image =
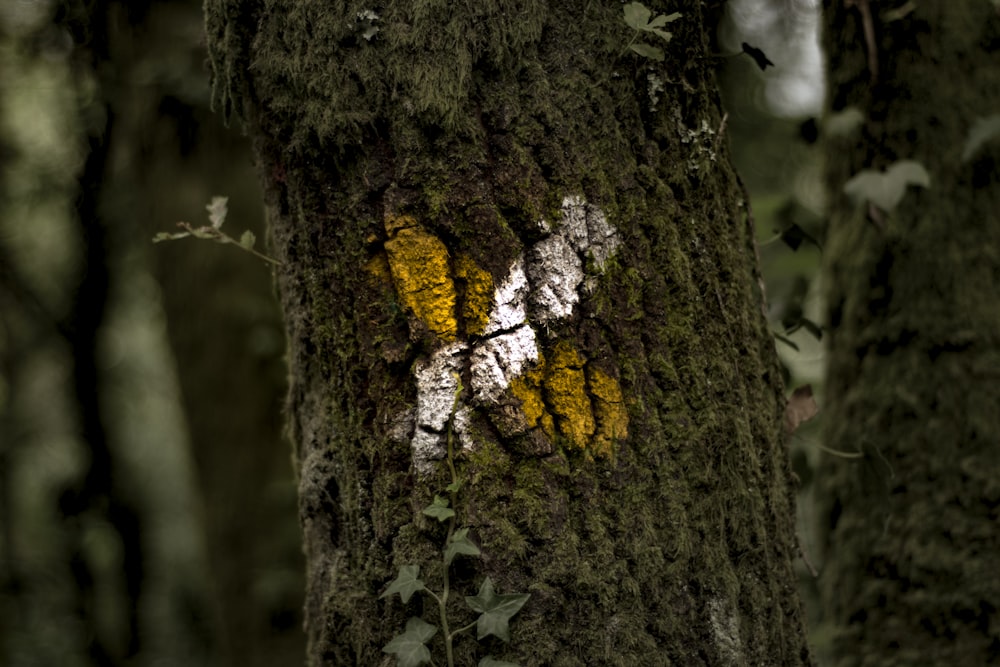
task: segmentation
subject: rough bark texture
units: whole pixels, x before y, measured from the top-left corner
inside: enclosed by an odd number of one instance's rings
[[[995,620],[1000,591],[1000,533],[997,528],[1000,493],[1000,309],[996,306],[1000,285],[1000,190],[997,186],[997,143],[992,140],[967,162],[961,156],[973,122],[1000,109],[1000,17],[990,3],[953,3],[935,0],[891,21],[872,3],[827,2],[826,34],[834,111],[855,105],[865,113],[859,136],[831,141],[828,174],[834,193],[860,168],[883,168],[903,158],[921,162],[932,176],[930,189],[910,188],[897,208],[877,224],[842,198],[836,200],[825,250],[829,305],[829,369],[826,403],[827,445],[853,458],[828,456],[817,480],[828,523],[823,577],[829,620],[837,627],[833,648],[837,665],[986,665],[1000,661],[1000,629]],[[863,15],[871,11],[873,50],[866,46]]]
[[[218,105],[243,117],[254,139],[266,190],[289,340],[291,430],[300,467],[300,507],[308,563],[307,622],[310,665],[392,664],[380,649],[415,615],[437,624],[435,604],[427,597],[378,599],[402,565],[418,564],[429,588],[441,590],[440,551],[446,529],[420,512],[450,481],[443,445],[453,432],[461,490],[456,510],[483,555],[456,559],[450,570],[452,628],[476,619],[462,601],[489,575],[500,593],[528,592],[532,597],[512,622],[510,644],[460,635],[454,663],[469,666],[488,653],[527,665],[795,665],[808,663],[791,565],[795,544],[789,470],[780,435],[781,387],[771,339],[762,315],[747,203],[728,161],[710,60],[714,16],[686,6],[661,64],[626,49],[634,33],[623,23],[621,3],[490,0],[460,4],[423,0],[372,7],[358,2],[207,2],[208,31]],[[676,9],[655,1],[654,14]]]

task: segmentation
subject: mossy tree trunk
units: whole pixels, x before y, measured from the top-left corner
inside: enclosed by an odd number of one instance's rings
[[[210,0],[205,6],[218,105],[242,117],[255,143],[271,221],[279,291],[288,329],[291,384],[288,412],[300,473],[300,509],[308,564],[307,623],[310,665],[392,664],[382,648],[413,615],[439,626],[436,604],[427,596],[379,598],[403,565],[418,565],[429,589],[442,590],[441,548],[448,528],[421,513],[451,482],[446,452],[451,440],[460,488],[454,508],[481,556],[459,556],[449,568],[451,628],[476,620],[463,601],[489,575],[499,593],[531,593],[512,623],[510,644],[464,632],[456,641],[455,664],[470,665],[488,654],[527,665],[808,664],[791,563],[795,550],[790,476],[781,434],[783,399],[772,339],[764,321],[747,202],[729,161],[709,53],[718,7],[685,8],[669,45],[652,33],[639,39],[666,49],[664,62],[645,59],[627,48],[635,33],[623,22],[621,3],[515,0],[451,3],[417,0],[374,7],[357,2],[245,2]],[[649,2],[655,16],[673,11],[666,2]],[[429,645],[442,656],[440,632]]]
[[[997,509],[1000,498],[1000,333],[1000,233],[995,140],[965,159],[962,153],[975,121],[1000,110],[1000,17],[992,3],[954,3],[925,1],[895,20],[872,2],[827,2],[826,39],[830,62],[833,110],[858,107],[865,115],[858,134],[830,142],[828,179],[835,193],[860,169],[883,169],[900,160],[916,160],[930,173],[930,188],[911,187],[894,211],[886,213],[852,206],[842,195],[835,202],[825,250],[830,329],[826,407],[827,445],[848,457],[827,456],[818,481],[827,524],[823,587],[829,619],[837,629],[832,649],[839,665],[985,665],[1000,660],[1000,629],[995,620],[1000,591],[1000,538]]]

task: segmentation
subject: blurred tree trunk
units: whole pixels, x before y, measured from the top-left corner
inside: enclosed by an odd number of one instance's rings
[[[438,626],[443,621],[431,597],[379,597],[404,565],[418,565],[428,587],[441,592],[447,571],[451,590],[446,616],[454,630],[477,618],[462,602],[489,576],[500,594],[531,593],[522,611],[511,620],[511,643],[460,634],[454,664],[471,665],[489,653],[527,665],[808,665],[791,561],[795,551],[791,482],[781,432],[782,386],[757,284],[752,227],[744,193],[728,161],[723,118],[709,60],[718,6],[660,26],[675,32],[670,44],[647,32],[667,53],[662,64],[635,54],[620,4],[496,0],[473,3],[404,2],[373,10],[354,2],[243,2],[211,0],[205,5],[218,105],[243,117],[255,145],[268,205],[289,342],[291,431],[297,453],[308,579],[306,617],[309,665],[392,664],[382,649],[413,615]],[[449,500],[481,557],[461,556],[442,569],[440,549],[450,531],[420,512],[451,484],[449,442],[461,487]],[[441,631],[429,643],[443,665]]]
[[[99,1],[85,5],[74,2],[62,3],[57,19],[73,39],[71,70],[75,81],[91,81],[96,89],[90,96],[80,86],[78,111],[85,135],[86,159],[79,174],[75,215],[80,230],[82,265],[65,329],[72,358],[72,383],[78,411],[79,434],[89,454],[86,474],[58,497],[59,509],[66,520],[68,559],[79,598],[77,612],[84,629],[89,660],[95,665],[118,665],[143,650],[139,622],[139,601],[143,591],[146,554],[140,531],[141,500],[135,490],[123,483],[126,473],[110,442],[108,415],[103,395],[108,383],[99,366],[100,330],[106,325],[111,287],[111,268],[122,248],[115,240],[101,209],[111,147],[110,136],[115,126],[115,115],[98,73],[110,62],[109,2]],[[105,572],[88,551],[88,523],[106,521],[121,551],[118,561],[120,572]],[[118,628],[107,622],[109,601],[100,589],[118,589],[119,595],[109,606],[121,605]]]
[[[301,540],[295,517],[295,490],[290,451],[281,431],[281,397],[285,390],[284,339],[267,265],[248,255],[216,245],[188,240],[152,247],[149,239],[158,231],[174,231],[177,220],[206,224],[205,205],[213,195],[230,194],[230,226],[263,232],[262,204],[254,179],[248,141],[225,129],[207,107],[201,3],[178,1],[124,7],[130,28],[117,37],[114,54],[117,77],[126,84],[116,89],[117,150],[108,205],[142,259],[141,270],[151,270],[161,286],[169,343],[175,360],[204,518],[210,568],[207,577],[217,608],[213,610],[220,636],[208,638],[220,664],[252,667],[302,663],[303,647],[301,628],[302,582]]]
[[[0,47],[4,52],[1,121],[16,132],[5,139],[0,246],[0,461],[0,524],[0,616],[0,663],[79,665],[161,664],[208,665],[278,665],[302,663],[302,559],[289,450],[280,432],[280,397],[284,390],[283,337],[269,274],[260,261],[219,247],[180,243],[153,248],[150,238],[183,218],[198,223],[206,200],[220,188],[234,196],[233,215],[249,226],[263,226],[247,141],[223,129],[208,109],[200,2],[81,2],[33,3],[31,29],[18,29],[17,7],[0,17]],[[161,304],[167,312],[186,414],[181,414]],[[69,190],[77,197],[71,217],[61,208]],[[163,296],[150,275],[154,270],[164,284]],[[34,105],[38,118],[28,118],[22,108]],[[188,424],[194,453],[187,452]]]
[[[894,211],[883,212],[836,197],[825,251],[830,333],[825,425],[827,446],[844,454],[828,457],[816,483],[828,522],[823,577],[828,619],[837,629],[833,649],[837,665],[986,665],[1000,661],[1000,626],[995,622],[1000,591],[1000,533],[997,529],[1000,494],[1000,384],[1000,239],[997,141],[989,141],[967,160],[962,153],[976,120],[1000,110],[1000,17],[992,3],[948,3],[938,0],[905,7],[895,16],[879,3],[827,1],[826,32],[833,111],[860,108],[865,118],[856,135],[829,140],[827,179],[838,195],[848,179],[862,169],[885,169],[898,160],[918,160],[930,174],[930,188],[910,188]]]

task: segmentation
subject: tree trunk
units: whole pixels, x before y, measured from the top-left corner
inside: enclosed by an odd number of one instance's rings
[[[649,31],[635,41],[666,50],[663,63],[637,55],[620,4],[494,0],[472,3],[405,2],[374,9],[355,3],[213,1],[205,5],[218,106],[241,115],[255,143],[271,220],[278,286],[288,330],[291,383],[288,411],[300,474],[300,509],[307,559],[306,619],[310,665],[392,664],[383,649],[413,615],[453,630],[477,621],[462,596],[491,597],[481,587],[488,576],[499,593],[532,596],[510,623],[510,642],[462,631],[446,660],[441,627],[428,643],[439,664],[471,665],[488,654],[529,665],[808,664],[791,564],[795,544],[790,476],[780,428],[783,402],[773,343],[763,318],[747,200],[729,162],[709,54],[716,15],[692,11],[660,28],[675,33],[669,44]],[[430,594],[380,596],[409,564],[438,596],[450,590],[443,614]],[[436,498],[438,515],[448,502],[457,515],[440,523],[423,512]],[[480,551],[442,564],[444,542],[457,552]]]
[[[857,107],[865,114],[858,135],[830,141],[828,179],[836,193],[861,169],[883,169],[900,160],[918,160],[931,176],[929,188],[910,187],[894,210],[881,211],[867,205],[856,208],[842,195],[835,202],[826,247],[825,281],[829,288],[829,363],[825,418],[827,446],[843,455],[826,457],[818,482],[827,523],[824,587],[828,617],[837,629],[833,649],[838,665],[986,665],[1000,660],[1000,629],[994,620],[1000,593],[1000,532],[996,531],[1000,496],[1000,377],[997,294],[1000,290],[1000,227],[996,223],[1000,192],[996,185],[997,142],[987,142],[971,155],[962,155],[975,121],[1000,109],[1000,17],[991,3],[948,3],[936,0],[896,17],[869,2],[827,2],[826,39],[830,62],[833,110]]]

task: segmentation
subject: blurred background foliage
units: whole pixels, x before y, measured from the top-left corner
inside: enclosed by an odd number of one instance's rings
[[[244,253],[191,239],[153,246],[149,239],[183,220],[206,225],[205,205],[214,195],[228,195],[230,234],[247,229],[267,237],[249,145],[236,129],[225,128],[210,109],[199,1],[13,0],[0,5],[0,663],[12,665],[290,665],[304,662],[301,611],[303,576],[291,455],[280,424],[285,383],[283,331],[266,264]],[[822,93],[816,3],[810,0],[730,0],[727,21],[720,29],[720,78],[728,112],[726,132],[754,207],[772,324],[790,388],[810,382],[821,396],[822,366],[817,278],[824,205],[816,140]],[[797,431],[789,445],[805,492],[817,453],[812,424]],[[806,554],[800,567],[807,604],[812,598],[808,512],[802,509],[800,534]],[[763,72],[740,51],[743,41],[763,50],[774,64]]]
[[[14,665],[300,665],[304,651],[300,627],[303,578],[290,451],[282,436],[281,411],[285,382],[282,329],[266,266],[252,258],[195,243],[152,247],[150,237],[182,220],[202,223],[205,203],[218,192],[231,195],[230,218],[263,236],[262,206],[246,141],[209,111],[200,2],[4,2],[0,15],[0,398],[0,663]]]

